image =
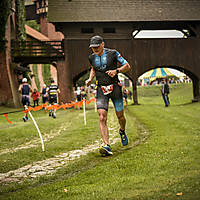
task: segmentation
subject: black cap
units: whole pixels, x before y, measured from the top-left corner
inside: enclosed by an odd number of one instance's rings
[[[52,83],[56,82],[52,79],[51,82]]]
[[[100,46],[103,41],[103,38],[102,37],[97,35],[98,36],[93,36],[90,40],[90,46],[88,47],[96,47]]]

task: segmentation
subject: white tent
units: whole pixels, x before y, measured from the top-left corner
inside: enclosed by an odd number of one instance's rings
[[[169,71],[177,77],[180,77],[178,78],[182,77],[186,77],[186,73],[185,75],[184,73],[174,69],[168,68]]]

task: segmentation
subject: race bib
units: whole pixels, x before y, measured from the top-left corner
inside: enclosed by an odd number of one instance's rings
[[[106,95],[112,92],[113,90],[113,84],[111,85],[105,86],[101,86],[102,90],[104,95]]]

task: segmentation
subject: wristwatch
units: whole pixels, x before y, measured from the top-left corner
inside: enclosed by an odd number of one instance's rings
[[[117,75],[119,73],[119,69],[116,69]]]

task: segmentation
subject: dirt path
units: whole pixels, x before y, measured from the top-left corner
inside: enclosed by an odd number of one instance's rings
[[[34,178],[42,175],[46,175],[54,173],[59,169],[65,165],[67,165],[69,162],[79,158],[82,156],[86,155],[90,152],[97,150],[101,144],[101,140],[97,140],[92,144],[88,145],[81,149],[78,149],[67,152],[57,155],[56,154],[53,158],[45,159],[47,160],[38,161],[15,170],[10,171],[6,173],[1,173],[0,176],[0,181],[1,183],[6,182],[20,182],[24,180],[26,178]],[[114,144],[120,140],[118,134],[118,130],[116,129],[117,125],[117,123],[112,114],[109,119],[110,123],[111,124],[112,124],[111,128],[109,128],[110,134],[110,141],[111,145]],[[20,148],[20,147],[15,149],[16,151],[23,148],[26,148],[25,144],[24,146]],[[33,147],[34,144],[30,144],[28,148]],[[67,129],[63,127],[62,127],[60,131]]]
[[[81,149],[78,149],[63,153],[47,159],[46,160],[38,161],[15,170],[10,171],[6,173],[1,173],[0,176],[0,183],[13,182],[22,182],[24,179],[29,178],[35,178],[39,176],[46,175],[50,175],[54,173],[59,169],[64,166],[65,166],[70,162],[88,154],[90,152],[96,151],[99,147],[103,141],[97,140],[94,143],[86,146]],[[110,144],[112,145],[120,141],[119,135],[118,132],[118,123],[114,115],[109,115],[108,118],[110,138]],[[138,145],[146,140],[148,136],[148,132],[142,124],[136,121],[137,127],[139,129],[141,138],[128,145],[129,148],[133,147]],[[62,131],[64,131],[68,127],[60,127],[59,135]],[[16,148],[15,150],[17,151],[26,147],[26,144],[21,147]],[[28,144],[29,148],[33,147],[34,143],[34,141],[31,142],[33,143],[29,145]],[[49,134],[54,136],[50,136],[53,138],[56,134]],[[137,119],[133,117],[133,121]]]
[[[5,149],[1,151],[0,150],[0,155],[2,155],[8,153],[12,153],[16,152],[20,150],[27,149],[40,146],[41,144],[40,139],[38,138],[36,139],[34,139],[24,144],[20,145],[15,148],[11,148]],[[44,133],[43,137],[44,141],[45,142],[46,142],[53,139],[59,135],[64,131],[68,129],[67,128],[71,126],[71,122],[69,123],[68,124],[67,122],[58,129],[51,131],[49,132],[51,133]]]

